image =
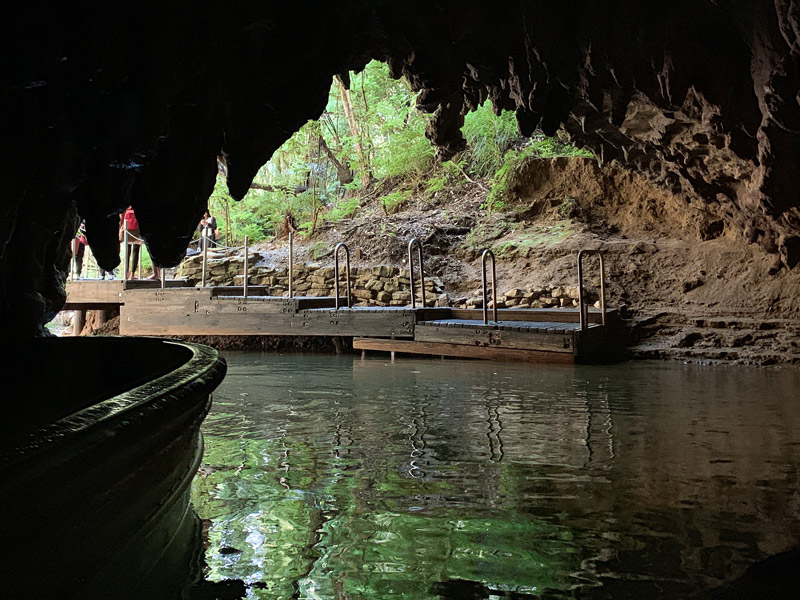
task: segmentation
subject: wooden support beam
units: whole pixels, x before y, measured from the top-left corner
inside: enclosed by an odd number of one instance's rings
[[[579,313],[577,308],[551,308],[525,309],[512,308],[498,310],[498,321],[523,321],[546,322],[579,323]],[[427,308],[419,312],[419,321],[450,319],[461,319],[478,321],[482,322],[483,314],[481,309],[465,309],[443,307],[439,308]],[[589,309],[589,323],[600,323],[602,316],[600,311],[596,309]],[[607,319],[617,317],[617,309],[607,309]]]
[[[589,311],[589,329],[580,331],[578,309],[500,309],[497,322],[483,324],[482,310],[441,307],[346,307],[346,298],[339,298],[340,309],[336,310],[334,297],[299,297],[269,296],[269,286],[248,286],[248,297],[241,286],[190,287],[180,280],[168,281],[165,289],[158,281],[81,280],[68,283],[66,310],[120,310],[120,335],[192,335],[233,336],[250,335],[352,337],[360,339],[361,349],[380,349],[390,352],[541,362],[571,362],[614,354],[622,343],[618,330],[619,313],[611,308],[607,312],[606,327],[600,326],[601,314],[596,310]]]
[[[424,355],[428,355],[489,360],[499,360],[541,363],[574,364],[575,358],[573,354],[528,350],[524,350],[486,346],[474,346],[437,342],[422,342],[410,340],[395,340],[371,338],[355,338],[353,342],[353,348],[359,350],[372,350],[385,352]]]
[[[85,322],[86,310],[73,310],[73,317],[72,336],[79,336],[84,326]]]
[[[121,335],[278,335],[301,336],[343,336],[348,337],[370,335],[412,337],[415,318],[413,310],[398,309],[342,308],[337,311],[333,307],[302,310],[298,306],[308,304],[297,298],[233,297],[213,295],[203,288],[195,290],[166,290],[126,292],[126,303],[121,307],[120,330]]]
[[[574,354],[576,349],[575,331],[553,329],[552,331],[544,330],[505,330],[485,328],[481,326],[473,327],[452,327],[419,323],[415,326],[414,341],[424,342],[457,344],[471,346],[493,347],[509,349],[531,350]]]

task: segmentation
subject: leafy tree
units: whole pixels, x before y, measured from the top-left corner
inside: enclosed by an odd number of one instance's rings
[[[430,117],[416,109],[416,96],[405,79],[392,79],[386,64],[374,60],[358,73],[347,73],[333,79],[326,109],[318,120],[310,121],[286,141],[260,170],[243,202],[231,202],[222,172],[208,203],[227,244],[240,244],[246,234],[253,244],[272,236],[286,236],[291,230],[313,235],[322,220],[336,221],[354,214],[371,193],[387,213],[403,209],[415,189],[440,202],[465,182],[491,185],[486,207],[501,208],[510,182],[508,178],[520,161],[531,156],[545,157],[581,154],[577,149],[557,139],[538,135],[528,139],[519,136],[514,114],[505,110],[498,115],[489,102],[466,115],[463,130],[468,148],[452,161],[438,164],[425,130]],[[383,181],[380,194],[375,193],[377,181]]]

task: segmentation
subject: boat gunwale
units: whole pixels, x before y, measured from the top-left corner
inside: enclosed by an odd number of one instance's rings
[[[112,339],[123,345],[127,339],[145,340],[149,343],[179,346],[189,350],[191,355],[174,369],[130,389],[95,403],[49,423],[31,429],[25,439],[0,452],[0,477],[5,475],[19,466],[45,454],[54,448],[67,446],[71,440],[83,437],[89,438],[98,437],[97,445],[101,444],[112,427],[133,427],[146,420],[150,412],[172,406],[186,398],[199,395],[209,396],[224,377],[227,367],[218,351],[210,347],[192,342],[167,338],[145,337],[127,338],[123,336],[110,336],[101,339]],[[197,406],[197,412],[201,411],[208,402],[205,397],[201,402],[193,402],[188,406]],[[82,443],[77,453],[85,451],[86,445]],[[65,458],[61,453],[58,462],[63,462]]]

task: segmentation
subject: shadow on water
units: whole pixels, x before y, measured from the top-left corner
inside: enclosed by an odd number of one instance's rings
[[[329,356],[228,354],[229,373],[204,424],[206,451],[193,487],[193,506],[208,524],[205,576],[209,583],[239,580],[252,598],[686,598],[725,599],[754,597],[747,589],[773,587],[777,599],[783,583],[795,584],[796,547],[800,536],[798,469],[800,462],[800,417],[794,403],[800,377],[798,372],[717,368],[667,363],[569,367],[504,364],[430,359],[367,360]]]

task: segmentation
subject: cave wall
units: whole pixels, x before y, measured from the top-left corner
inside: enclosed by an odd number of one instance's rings
[[[0,217],[0,310],[13,335],[37,335],[62,305],[69,241],[81,217],[87,220],[87,236],[97,259],[107,269],[118,264],[117,215],[132,204],[155,263],[170,267],[180,260],[213,186],[219,161],[224,162],[231,194],[241,199],[261,164],[300,126],[323,111],[332,74],[359,69],[373,58],[387,61],[396,76],[405,75],[420,93],[419,106],[433,115],[428,135],[443,158],[464,147],[460,132],[464,112],[489,99],[499,109],[515,110],[523,134],[540,127],[549,135],[558,132],[595,151],[601,161],[617,161],[668,188],[698,194],[745,243],[759,243],[791,269],[800,261],[800,221],[794,173],[799,148],[798,59],[800,47],[800,3],[793,0],[756,1],[680,0],[666,4],[616,0],[560,3],[516,2],[379,1],[274,3],[245,0],[225,5],[198,2],[64,3],[35,0],[15,7],[3,24],[2,155],[7,175]]]

